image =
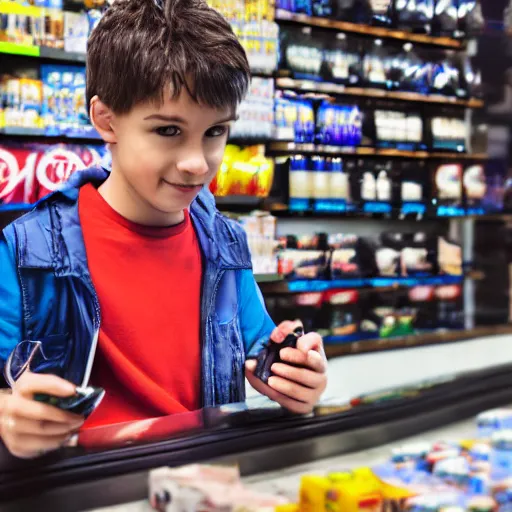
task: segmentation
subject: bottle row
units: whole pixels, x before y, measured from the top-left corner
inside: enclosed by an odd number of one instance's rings
[[[276,176],[289,176],[289,208],[294,211],[371,213],[389,214],[394,213],[439,216],[479,215],[500,212],[510,203],[506,168],[498,163],[467,162],[463,164],[458,162],[446,163],[426,162],[422,160],[409,161],[371,159],[308,157],[297,155],[288,158],[276,158]]]
[[[362,24],[380,26],[430,34],[436,36],[445,36],[461,38],[471,37],[477,34],[482,30],[484,23],[480,2],[476,0],[383,0],[379,1],[367,0],[350,0],[346,1],[328,0],[277,0],[276,7],[289,12]]]
[[[392,148],[407,151],[436,151],[465,152],[472,133],[470,124],[466,122],[463,110],[446,107],[429,106],[428,110],[415,105],[400,108],[390,100],[368,100],[339,102],[307,96],[302,96],[279,90],[275,100],[275,126],[273,140],[289,141],[301,144],[313,144],[350,147],[365,146],[375,148]],[[472,146],[474,152],[487,152],[487,133],[480,130],[474,133],[479,137]]]
[[[436,49],[426,49],[414,44],[364,38],[350,34],[338,33],[334,38],[332,32],[319,29],[288,27],[281,27],[280,34],[281,50],[279,67],[282,72],[288,72],[294,78],[328,82],[353,87],[366,87],[397,91],[407,91],[425,94],[434,94],[462,98],[482,96],[482,81],[480,71],[476,69],[470,57],[465,53]]]

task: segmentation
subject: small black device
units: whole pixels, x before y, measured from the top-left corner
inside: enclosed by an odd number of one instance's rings
[[[67,397],[58,397],[51,395],[40,393],[34,395],[35,400],[84,417],[87,418],[96,408],[105,396],[105,389],[98,387],[77,387],[74,395]]]
[[[266,384],[272,375],[271,369],[274,363],[282,362],[280,355],[280,351],[285,348],[296,348],[298,339],[304,335],[304,330],[301,325],[288,335],[282,343],[276,343],[270,340],[263,350],[258,355],[256,358],[257,364],[254,374],[257,377]]]

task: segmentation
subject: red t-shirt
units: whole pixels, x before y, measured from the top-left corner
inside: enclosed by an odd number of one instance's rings
[[[101,324],[97,349],[91,375],[91,385],[102,386],[107,392],[102,403],[86,422],[86,428],[107,424],[144,419],[194,410],[199,407],[201,370],[200,325],[200,295],[202,268],[200,247],[188,211],[182,224],[167,228],[144,227],[128,221],[109,206],[91,183],[80,189],[78,206],[90,273],[98,296],[101,310]]]

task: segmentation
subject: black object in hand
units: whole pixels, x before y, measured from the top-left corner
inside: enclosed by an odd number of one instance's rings
[[[92,413],[102,400],[105,394],[104,388],[94,387],[77,387],[75,394],[69,397],[58,397],[51,395],[40,393],[34,395],[35,400],[87,418]]]
[[[282,343],[276,343],[270,340],[263,350],[259,354],[256,359],[257,363],[254,375],[266,384],[268,384],[268,380],[272,375],[271,367],[276,363],[282,362],[280,355],[280,351],[285,348],[296,348],[298,339],[304,334],[303,327],[297,327],[295,331],[288,335]]]

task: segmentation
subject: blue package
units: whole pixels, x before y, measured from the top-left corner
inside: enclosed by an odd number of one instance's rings
[[[274,119],[275,127],[275,136],[277,140],[295,141],[295,128],[298,118],[297,99],[286,97],[279,93],[275,97],[274,107],[275,113]]]
[[[294,2],[293,11],[296,13],[305,14],[311,17],[313,13],[312,0],[294,0]]]
[[[313,105],[310,100],[300,99],[296,101],[297,107],[297,119],[295,123],[295,143],[314,143],[315,139],[315,115]]]
[[[312,12],[314,16],[327,18],[331,18],[333,15],[333,2],[330,0],[312,0]]]

